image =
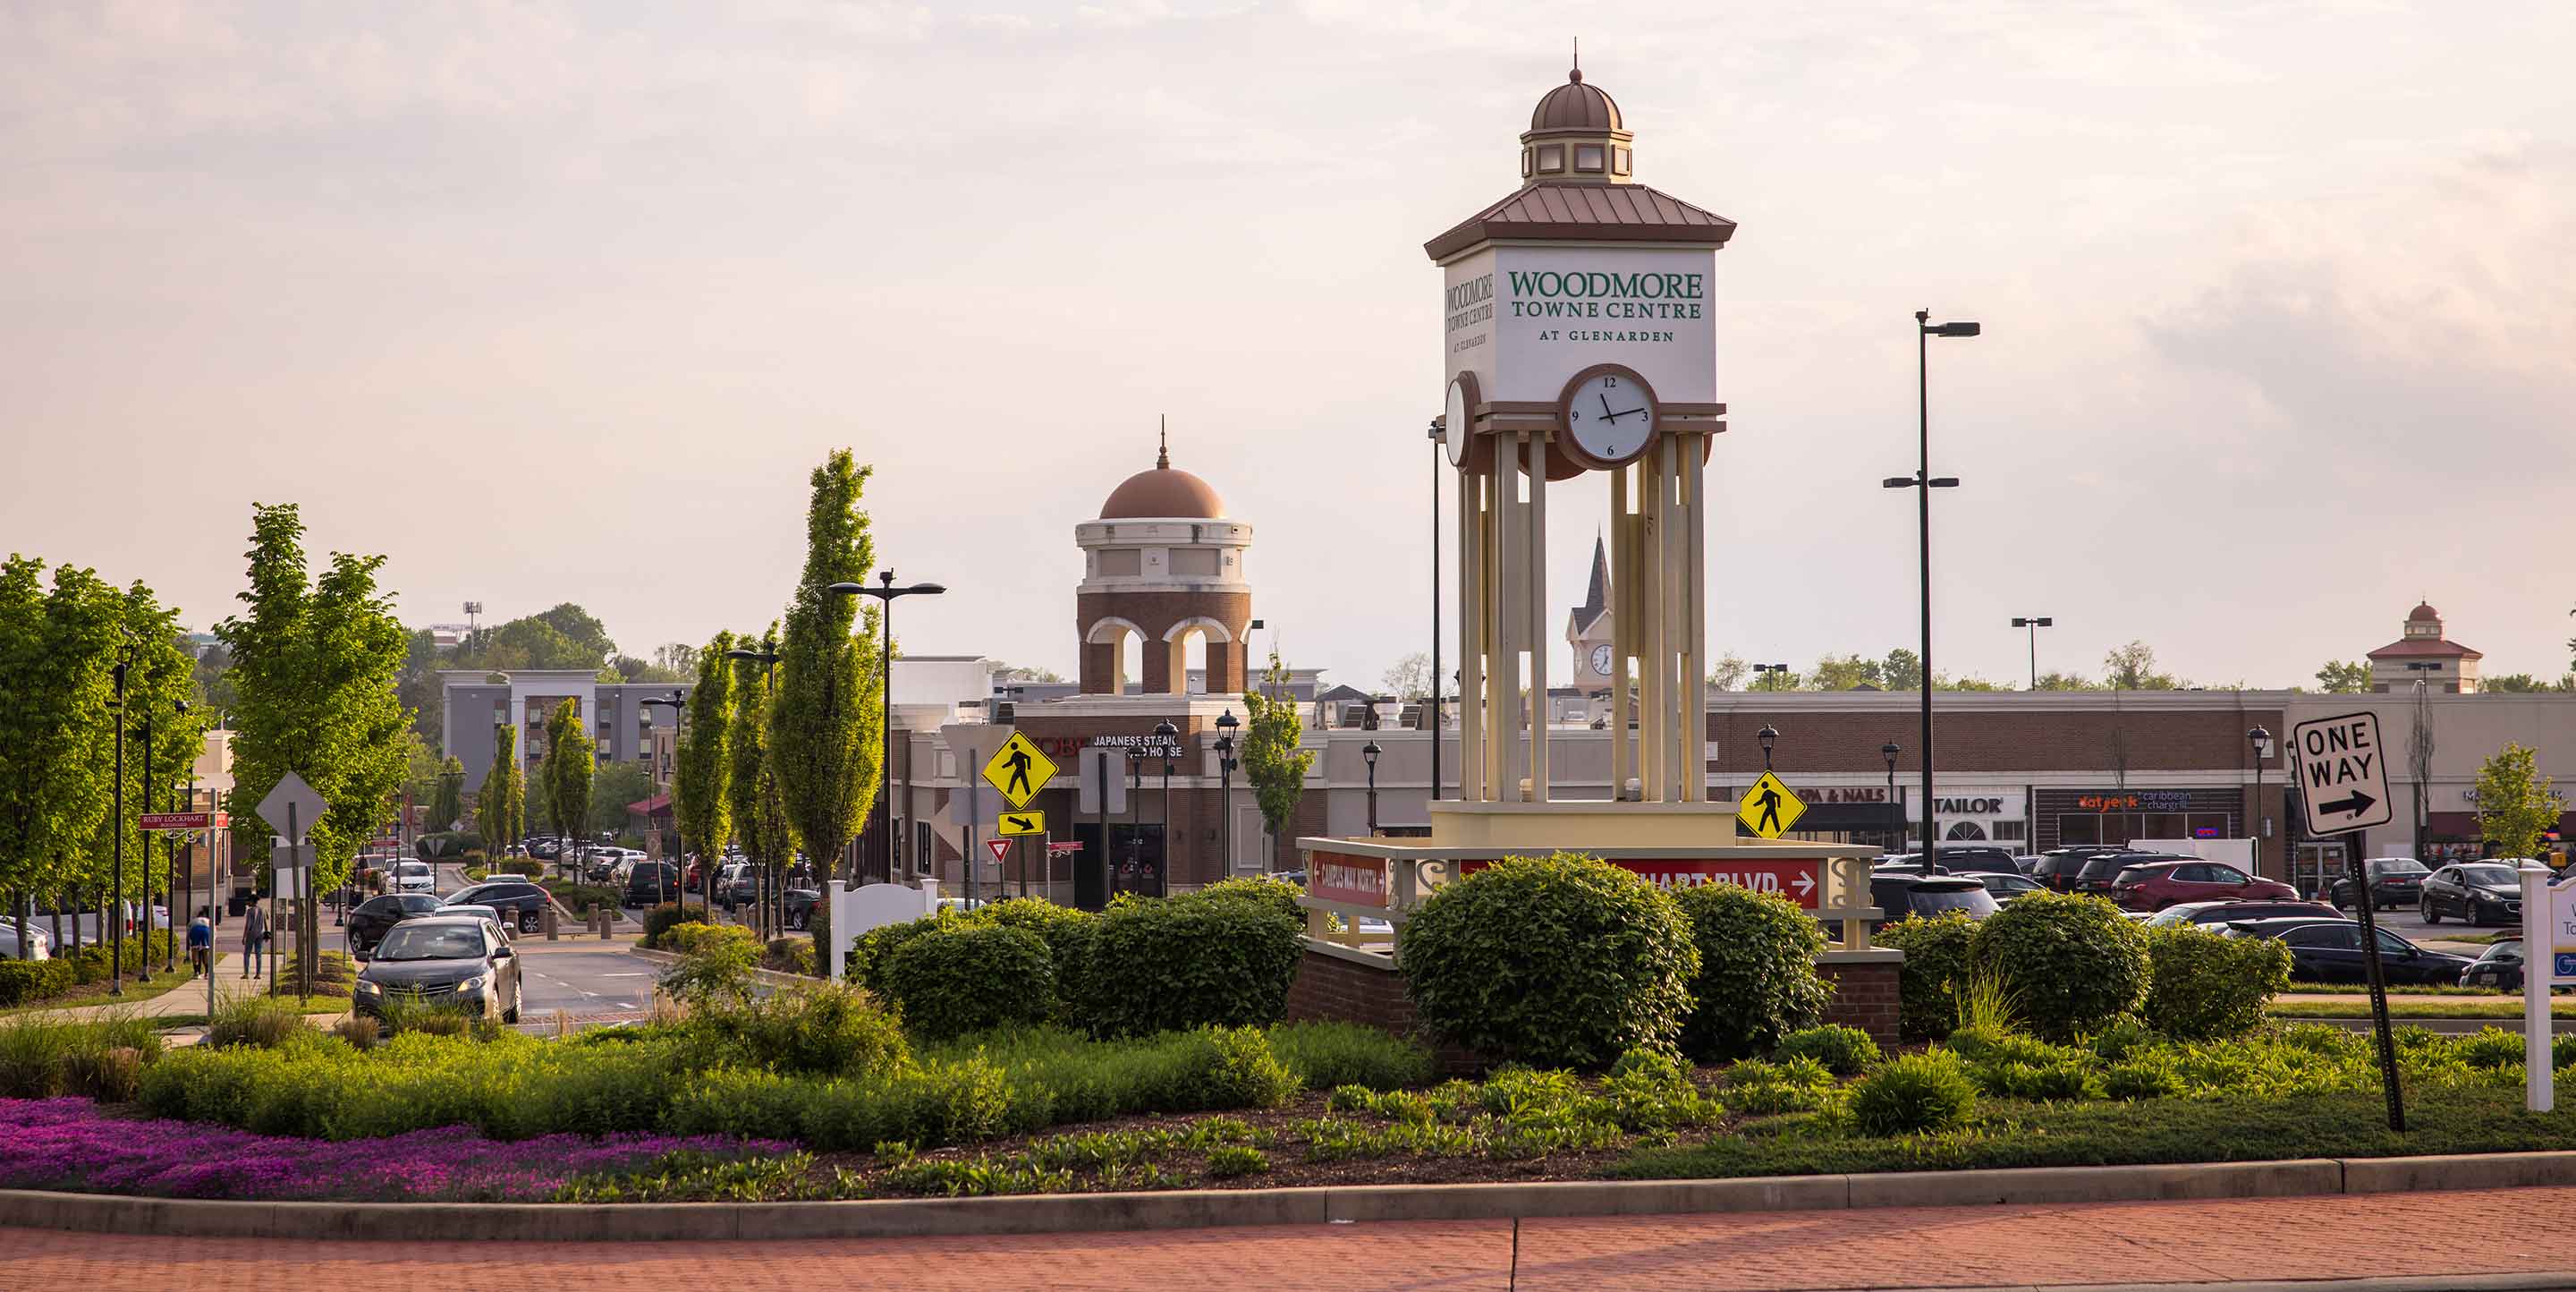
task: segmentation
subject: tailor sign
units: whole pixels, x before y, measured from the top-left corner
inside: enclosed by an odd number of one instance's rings
[[[1555,247],[1490,247],[1444,266],[1443,300],[1445,379],[1474,371],[1484,400],[1553,403],[1573,375],[1596,364],[1617,363],[1633,369],[1665,404],[1715,402],[1714,303],[1710,300],[1715,250],[1707,248]]]
[[[1773,860],[1618,858],[1611,863],[1637,874],[1656,887],[1671,890],[1724,883],[1753,891],[1785,895],[1806,910],[1818,909],[1822,863],[1816,859]],[[1457,865],[1461,874],[1471,873],[1494,863],[1484,860],[1464,860]]]

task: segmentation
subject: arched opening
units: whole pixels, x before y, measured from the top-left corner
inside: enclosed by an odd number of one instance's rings
[[[1204,694],[1207,689],[1207,664],[1208,640],[1204,629],[1186,628],[1178,640],[1185,693]]]
[[[1113,694],[1132,695],[1140,692],[1143,673],[1143,634],[1131,629],[1122,628],[1117,631],[1116,669]]]
[[[1194,616],[1171,626],[1163,636],[1168,645],[1176,672],[1173,689],[1177,693],[1196,694],[1220,693],[1233,690],[1236,686],[1227,670],[1219,666],[1223,661],[1222,644],[1232,642],[1232,634],[1222,622],[1203,616]]]

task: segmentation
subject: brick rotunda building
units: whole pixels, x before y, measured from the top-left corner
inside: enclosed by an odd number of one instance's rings
[[[1078,523],[1075,538],[1085,554],[1085,575],[1077,590],[1077,627],[1081,634],[1080,690],[1084,695],[1183,694],[1187,691],[1187,642],[1196,633],[1205,643],[1206,695],[1231,695],[1244,690],[1251,593],[1243,563],[1252,535],[1249,523],[1226,519],[1222,499],[1202,478],[1171,465],[1166,436],[1154,467],[1129,477],[1110,494],[1096,519]],[[1124,676],[1125,645],[1130,636],[1140,641],[1140,679]]]

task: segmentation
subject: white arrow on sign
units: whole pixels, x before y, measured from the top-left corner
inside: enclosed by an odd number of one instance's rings
[[[284,774],[256,809],[263,821],[294,844],[302,844],[327,810],[327,802],[299,774],[290,770]]]
[[[2305,721],[2294,726],[2289,751],[2300,786],[2310,835],[2342,834],[2392,822],[2394,814],[2387,783],[2386,759],[2377,713],[2364,711]]]
[[[1816,886],[1816,881],[1812,873],[1801,872],[1793,876],[1791,881],[1801,899],[1811,898]]]

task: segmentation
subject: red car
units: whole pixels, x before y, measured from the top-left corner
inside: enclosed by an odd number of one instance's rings
[[[2287,884],[2255,877],[2229,864],[2188,859],[2131,866],[2119,875],[2112,888],[2111,898],[2122,908],[2135,911],[2157,911],[2181,902],[2298,899],[2298,892]]]

